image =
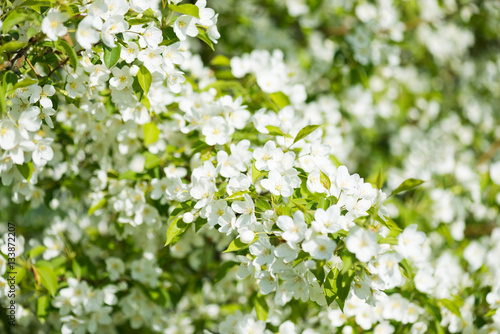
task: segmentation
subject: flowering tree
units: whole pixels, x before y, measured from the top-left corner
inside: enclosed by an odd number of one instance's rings
[[[6,308],[2,331],[37,332],[88,333],[356,333],[370,330],[374,333],[495,333],[500,331],[500,218],[500,176],[498,111],[500,68],[497,37],[500,32],[500,6],[496,3],[388,1],[350,3],[339,1],[221,1],[188,3],[138,0],[54,1],[6,1],[1,5],[0,124],[0,160],[2,233],[0,265],[1,305]]]

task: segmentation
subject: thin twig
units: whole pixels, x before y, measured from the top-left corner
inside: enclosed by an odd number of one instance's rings
[[[500,150],[500,138],[497,138],[491,145],[488,150],[481,155],[478,160],[477,165],[478,166],[479,166],[487,162],[492,158],[494,157],[496,153]]]
[[[64,61],[58,63],[58,65],[53,68],[49,73],[47,76],[48,77],[50,77],[56,70],[60,68],[64,65],[69,61],[69,57],[67,57],[67,58],[63,60]]]
[[[41,77],[37,72],[33,65],[31,63],[29,59],[27,57],[26,60],[29,65],[37,77],[39,78]]]

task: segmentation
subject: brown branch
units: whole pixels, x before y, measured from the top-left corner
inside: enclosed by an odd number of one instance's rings
[[[29,65],[33,71],[35,75],[39,78],[41,77],[37,72],[33,65],[31,63],[29,59],[27,57],[26,60]]]
[[[479,158],[477,163],[477,167],[487,162],[492,158],[494,157],[496,153],[500,150],[500,138],[497,138],[491,145],[486,152],[483,153]]]

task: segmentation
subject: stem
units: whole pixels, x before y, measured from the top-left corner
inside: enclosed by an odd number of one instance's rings
[[[491,160],[500,149],[500,138],[497,138],[491,145],[486,152],[485,152],[480,156],[478,160],[477,165],[478,166],[482,165],[490,160]]]
[[[29,65],[33,71],[35,75],[39,78],[41,77],[37,72],[33,65],[31,63],[29,59],[27,57],[26,60]]]

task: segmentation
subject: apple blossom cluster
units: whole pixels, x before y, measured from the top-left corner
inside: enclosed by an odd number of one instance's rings
[[[82,112],[100,121],[104,120],[109,112],[118,111],[119,119],[124,122],[131,121],[137,124],[144,124],[151,121],[150,106],[155,110],[154,96],[147,95],[151,85],[163,87],[165,82],[167,91],[178,93],[185,78],[179,67],[185,60],[184,54],[188,47],[186,36],[194,37],[205,33],[208,37],[207,43],[216,42],[219,37],[216,26],[217,16],[213,10],[206,7],[206,2],[201,0],[194,5],[188,5],[192,15],[179,15],[174,23],[162,21],[162,12],[157,1],[94,1],[74,8],[69,13],[66,8],[50,8],[43,17],[39,15],[29,30],[19,30],[29,42],[20,52],[26,52],[38,46],[36,42],[45,40],[55,42],[67,54],[67,58],[60,60],[54,69],[35,62],[34,72],[38,78],[22,77],[14,80],[7,91],[8,99],[0,121],[0,153],[1,159],[0,176],[4,185],[12,185],[14,201],[33,200],[35,206],[43,196],[43,190],[36,187],[38,175],[60,150],[55,138],[54,122],[63,124],[73,113]],[[14,167],[28,164],[31,172],[29,181]],[[104,106],[102,94],[106,90],[114,104],[113,108]],[[68,104],[66,115],[56,114],[56,108],[64,104]],[[174,34],[165,39],[161,29],[167,26]],[[182,13],[186,8],[178,6],[170,10],[170,20],[177,9]],[[68,35],[68,27],[74,24],[76,29],[75,36]],[[141,94],[134,94],[134,83],[142,88]],[[78,129],[86,129],[86,124],[80,124]],[[63,85],[54,85],[60,80]],[[95,45],[103,45],[99,50]]]

